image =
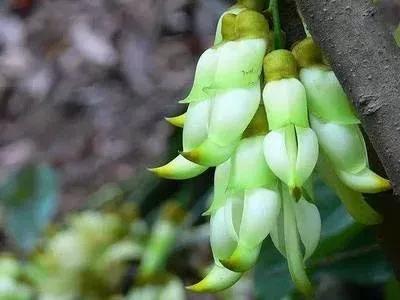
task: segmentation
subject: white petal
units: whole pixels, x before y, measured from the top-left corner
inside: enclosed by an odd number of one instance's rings
[[[224,207],[225,219],[226,225],[228,229],[231,236],[236,240],[238,240],[238,237],[240,228],[240,224],[242,219],[243,209],[243,195],[239,195],[233,196],[233,195],[228,198],[226,205]]]
[[[232,237],[228,231],[228,227],[226,226],[224,208],[220,207],[211,217],[210,222],[210,241],[212,250],[215,257],[220,260],[227,258],[232,254],[235,249],[237,245],[236,240],[232,238]]]
[[[206,92],[208,88],[213,85],[216,71],[217,69],[219,57],[218,51],[212,48],[205,51],[200,57],[196,68],[193,86],[189,94],[186,99],[180,101],[183,103],[187,103],[201,101],[210,98],[211,93]]]
[[[305,90],[301,82],[294,78],[289,79],[284,79],[268,82],[265,87],[263,93],[263,99],[267,115],[270,130],[275,130],[291,124],[304,127],[308,127],[307,104]]]
[[[239,234],[239,243],[248,248],[253,248],[259,245],[267,237],[271,230],[273,225],[276,223],[280,208],[281,202],[278,192],[262,188],[257,188],[245,192],[243,211]]]
[[[302,128],[296,126],[297,144],[297,150],[296,175],[296,186],[302,186],[304,183],[310,176],[315,166],[318,159],[318,154],[319,150],[317,137],[313,130],[309,128]]]
[[[305,250],[304,260],[307,260],[313,253],[318,245],[320,237],[321,229],[321,220],[319,212],[317,207],[313,204],[307,201],[303,197],[296,203],[295,208],[297,227],[299,232],[300,238],[304,246]]]
[[[367,160],[364,141],[357,125],[342,125],[334,123],[325,123],[314,116],[310,115],[311,126],[317,135],[319,143],[322,148],[328,157],[332,162],[335,168],[342,170],[342,171],[355,172],[361,171],[367,164]]]
[[[228,186],[230,176],[231,164],[231,160],[229,160],[216,167],[214,178],[214,184],[213,201],[210,207],[205,214],[209,214],[215,211],[221,207],[225,205],[227,199],[227,195],[226,193]]]
[[[247,127],[255,114],[259,105],[261,97],[261,89],[258,81],[253,87],[247,88],[232,89],[219,94],[216,97],[212,102],[211,113],[208,135],[211,139],[222,146],[230,144],[239,138]]]
[[[247,87],[256,85],[261,74],[264,56],[266,51],[267,44],[265,39],[260,38],[258,39],[244,39],[226,42],[216,48],[219,56],[218,64],[215,76],[214,88],[221,90],[222,89],[241,87]]]
[[[270,168],[278,178],[282,180],[284,183],[288,184],[291,178],[291,167],[287,153],[285,139],[285,133],[284,129],[272,131],[267,134],[264,141],[264,152],[265,158]]]
[[[195,148],[201,144],[207,138],[209,117],[211,108],[211,101],[207,100],[190,104],[186,113],[186,117],[184,126],[183,131],[183,151],[189,151]]]
[[[269,168],[265,160],[263,149],[263,144],[264,136],[257,136],[249,138],[242,139],[232,158],[232,170],[229,182],[229,189],[234,191],[261,187],[273,188],[276,184],[276,177]]]
[[[323,120],[343,124],[358,124],[359,121],[350,102],[342,88],[333,71],[324,69],[317,66],[315,67],[311,67],[303,68],[300,72],[300,78],[306,90],[307,94],[308,107],[310,112]]]
[[[277,250],[284,256],[286,257],[285,241],[284,232],[283,208],[281,207],[277,220],[278,221],[274,224],[270,233],[272,241]]]

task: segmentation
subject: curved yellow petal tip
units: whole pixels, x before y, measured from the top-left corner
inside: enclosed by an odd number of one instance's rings
[[[194,163],[190,161],[179,155],[174,159],[170,162],[163,166],[154,168],[146,168],[151,172],[155,174],[160,177],[170,179],[178,180],[182,180],[192,178],[199,175],[207,170],[207,167],[201,166]]]
[[[230,257],[221,261],[222,265],[232,271],[237,272],[245,272],[252,268],[255,264],[258,258],[261,247],[260,246],[252,249],[246,247],[239,244],[236,249]]]
[[[193,285],[185,287],[192,292],[203,293],[213,293],[221,291],[227,289],[233,285],[239,280],[242,275],[241,273],[233,272],[223,267],[216,265],[215,264],[209,273],[208,273],[206,277],[199,282]]]
[[[207,166],[211,167],[216,166],[224,162],[229,159],[236,148],[238,142],[224,146],[219,145],[210,139],[206,139],[201,145],[194,149],[190,151],[181,152],[180,154],[188,160],[200,165]]]
[[[178,116],[172,117],[166,117],[165,119],[166,121],[174,126],[183,128],[184,126],[186,115],[186,113],[185,113]]]
[[[368,168],[366,168],[361,171],[354,174],[349,172],[339,171],[338,176],[346,185],[352,189],[362,193],[377,193],[390,190],[392,187],[390,181],[380,176],[372,171]]]

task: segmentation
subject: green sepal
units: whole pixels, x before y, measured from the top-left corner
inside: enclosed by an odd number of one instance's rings
[[[164,119],[172,125],[178,127],[183,128],[184,126],[186,115],[186,113],[183,113],[183,114],[173,117],[167,117]]]
[[[389,190],[391,189],[391,185],[390,181],[380,176],[368,168],[366,166],[364,169],[358,172],[349,172],[338,170],[337,171],[338,176],[344,184],[345,183],[348,187],[354,190],[363,193],[377,193]]]

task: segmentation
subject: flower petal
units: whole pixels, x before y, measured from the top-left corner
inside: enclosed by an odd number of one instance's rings
[[[178,180],[182,180],[192,178],[198,176],[204,172],[209,168],[194,163],[186,159],[182,155],[178,155],[175,159],[163,166],[155,168],[150,168],[149,170],[159,176],[165,178]]]
[[[241,220],[239,234],[239,244],[242,244],[249,249],[257,247],[267,237],[271,230],[273,225],[276,223],[280,208],[281,202],[278,192],[263,188],[257,188],[245,192],[242,218]]]
[[[198,283],[191,286],[187,287],[187,289],[194,292],[207,293],[214,293],[228,288],[235,284],[241,277],[242,273],[233,272],[228,269],[218,265],[214,265],[210,272],[209,272],[205,278]]]
[[[237,240],[233,239],[231,235],[228,231],[228,227],[226,225],[224,207],[220,207],[211,217],[210,222],[210,242],[213,253],[216,258],[220,260],[227,258],[232,254],[237,246]]]
[[[284,79],[271,81],[266,84],[263,93],[263,99],[268,119],[269,129],[274,130],[279,129],[290,124],[292,124],[303,127],[308,127],[309,125],[308,120],[306,94],[304,88],[300,81],[294,78]]]
[[[183,147],[184,151],[189,151],[197,147],[204,142],[207,137],[208,131],[208,127],[209,117],[211,109],[211,103],[208,99],[207,101],[192,103],[189,106],[186,113],[185,122],[183,129]]]
[[[317,135],[319,143],[322,148],[334,166],[334,168],[342,171],[353,172],[360,172],[367,164],[367,155],[365,151],[365,144],[359,129],[357,125],[344,125],[333,123],[325,123],[318,119],[316,116],[310,115],[311,126]]]
[[[364,169],[356,173],[347,172],[338,170],[337,174],[340,179],[344,183],[349,187],[354,190],[363,193],[377,193],[389,190],[391,189],[390,181],[378,175],[372,171],[368,168],[364,168]]]
[[[196,68],[193,86],[188,96],[184,99],[179,102],[184,103],[188,103],[200,101],[210,98],[211,94],[206,89],[213,85],[216,71],[218,65],[219,55],[218,51],[212,48],[205,51],[200,57]]]
[[[242,194],[238,194],[236,195],[231,195],[228,199],[225,206],[224,207],[225,219],[226,225],[232,237],[236,240],[238,240],[241,221],[242,221],[243,209],[243,196]]]
[[[319,174],[322,178],[336,193],[342,202],[345,206],[350,215],[358,222],[362,224],[368,225],[372,225],[377,224],[382,222],[382,218],[380,214],[375,211],[363,198],[362,194],[351,189],[341,182],[341,181],[336,174],[330,163],[325,156],[321,152],[317,165],[317,170]]]
[[[211,139],[220,145],[225,146],[231,144],[239,139],[244,131],[247,127],[258,109],[261,97],[260,86],[259,80],[253,87],[245,88],[232,89],[219,94],[215,98],[212,102],[211,112],[208,135]]]
[[[186,113],[183,113],[183,114],[173,117],[166,117],[165,120],[174,126],[183,128],[184,126],[186,115]]]
[[[275,186],[277,182],[277,180],[275,176],[269,168],[265,160],[263,149],[263,144],[264,136],[257,136],[241,140],[232,158],[232,169],[229,181],[229,189],[233,191],[262,187],[267,187],[271,188]]]
[[[319,212],[317,207],[313,204],[307,201],[302,197],[295,205],[295,210],[297,226],[299,232],[300,238],[304,246],[305,250],[304,261],[306,261],[314,252],[319,243],[321,231],[321,220]]]
[[[302,186],[309,177],[310,177],[318,159],[318,154],[319,150],[317,137],[313,130],[309,128],[296,127],[297,145],[296,172],[295,170],[295,183],[298,187]]]
[[[309,112],[323,120],[341,124],[356,124],[360,123],[348,98],[332,70],[326,69],[318,66],[303,68],[300,72],[300,79],[306,89]]]
[[[290,196],[289,192],[286,188],[283,192],[284,222],[284,226],[285,244],[289,271],[291,275],[292,279],[296,286],[303,294],[307,295],[311,295],[313,290],[305,270],[305,266],[303,260],[303,256],[300,249],[298,232],[296,223],[294,207],[294,199]]]
[[[288,184],[291,178],[291,167],[289,159],[286,148],[285,137],[285,129],[280,129],[269,132],[266,136],[264,140],[264,153],[266,161],[273,172],[277,177],[285,183]]]
[[[227,200],[227,193],[226,193],[230,176],[231,164],[231,160],[228,160],[223,163],[217,166],[215,171],[214,178],[214,186],[213,199],[212,203],[210,207],[203,215],[207,215],[212,213],[221,207],[224,206]]]
[[[243,272],[247,271],[253,267],[257,261],[260,251],[261,245],[254,248],[249,248],[240,243],[233,253],[229,258],[221,260],[222,265],[232,271],[239,272]]]
[[[210,166],[216,166],[228,160],[231,156],[235,150],[239,141],[239,140],[230,145],[224,146],[219,145],[209,138],[207,138],[202,144],[195,148],[189,151],[183,152],[181,154],[182,156],[191,161],[200,165],[212,167]]]

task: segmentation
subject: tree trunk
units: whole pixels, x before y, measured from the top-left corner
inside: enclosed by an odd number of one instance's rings
[[[398,277],[400,277],[400,235],[398,231],[400,227],[400,50],[396,45],[391,32],[385,24],[384,17],[373,5],[371,0],[296,0],[299,8],[314,39],[322,48],[336,75],[356,107],[364,129],[370,140],[393,186],[393,193],[387,193],[377,196],[382,199],[377,209],[384,215],[385,221],[379,228],[381,244],[392,262]]]

